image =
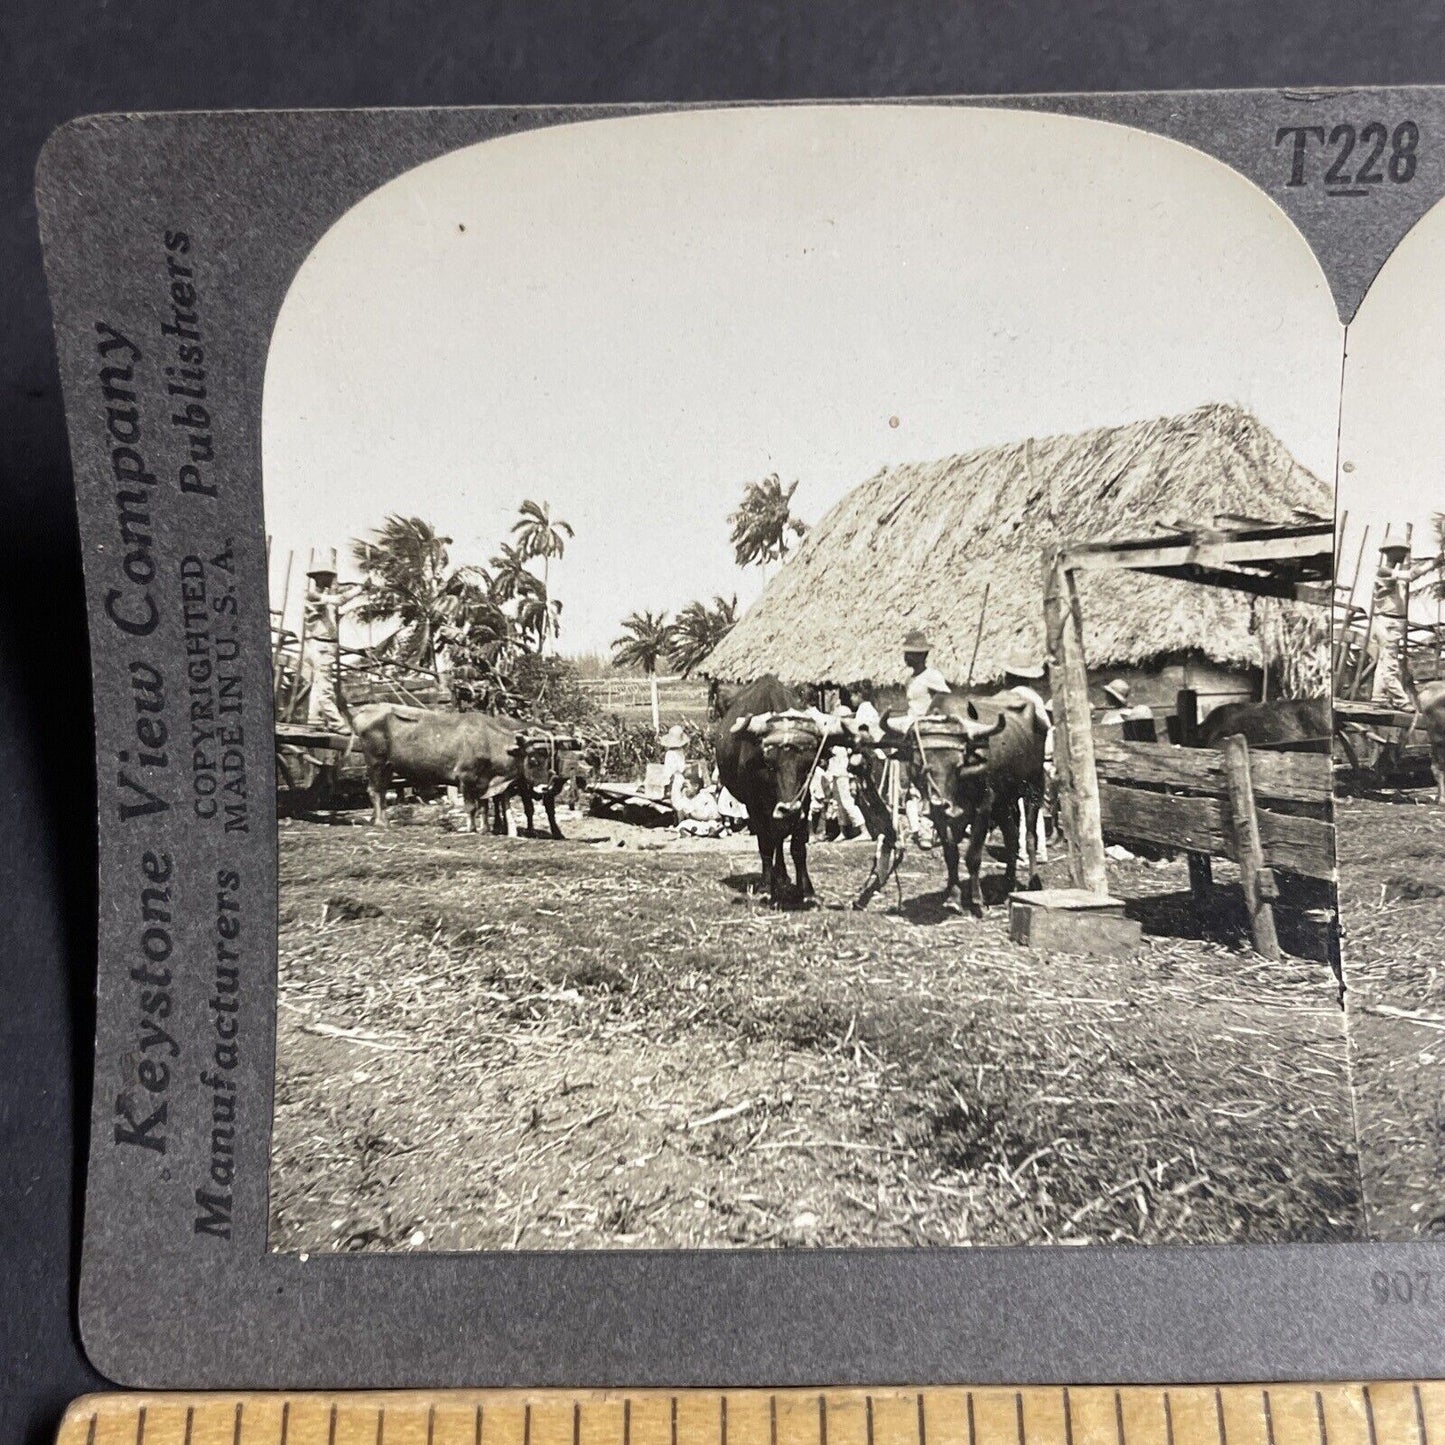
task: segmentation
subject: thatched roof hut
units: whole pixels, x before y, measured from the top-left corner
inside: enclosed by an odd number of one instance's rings
[[[923,627],[934,644],[933,663],[954,680],[967,675],[986,584],[991,589],[973,677],[980,686],[999,680],[1010,652],[1021,645],[1043,653],[1041,557],[1047,545],[1058,540],[1084,541],[1170,535],[1167,524],[1204,525],[1229,513],[1280,524],[1331,516],[1330,486],[1299,464],[1259,420],[1238,407],[1215,403],[1183,415],[980,450],[935,461],[887,467],[844,497],[817,525],[702,669],[715,678],[741,679],[772,671],[788,682],[844,684],[893,678],[900,670],[900,641],[910,627]],[[1234,671],[1260,668],[1262,652],[1255,608],[1243,593],[1134,574],[1111,573],[1081,577],[1086,650],[1091,668],[1143,668],[1190,655]],[[1271,631],[1279,628],[1278,605],[1261,601],[1257,611],[1275,613]]]

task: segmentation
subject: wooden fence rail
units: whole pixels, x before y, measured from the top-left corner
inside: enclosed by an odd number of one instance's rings
[[[1103,832],[1238,863],[1255,945],[1265,956],[1278,957],[1272,905],[1278,894],[1275,870],[1331,883],[1336,878],[1331,763],[1327,755],[1252,752],[1242,737],[1231,737],[1220,750],[1125,742],[1099,742],[1095,756]],[[1196,907],[1204,908],[1209,881],[1207,869],[1190,870]]]

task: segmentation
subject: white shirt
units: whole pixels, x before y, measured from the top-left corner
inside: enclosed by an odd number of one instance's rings
[[[1046,729],[1050,729],[1053,725],[1043,698],[1035,689],[1024,684],[1014,684],[1009,690],[1022,700],[1028,702],[1036,716]]]
[[[910,678],[906,686],[907,709],[911,716],[922,717],[931,710],[933,698],[935,694],[948,694],[951,690],[946,680],[938,670],[929,665]]]

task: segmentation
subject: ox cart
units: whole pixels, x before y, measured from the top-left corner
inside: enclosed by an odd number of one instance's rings
[[[1419,713],[1370,702],[1337,698],[1334,704],[1339,760],[1345,779],[1355,790],[1366,791],[1381,788],[1413,788],[1431,785],[1430,742]]]
[[[367,800],[365,759],[349,735],[307,723],[277,722],[275,726],[276,749],[275,754],[278,812],[284,815],[362,806]]]
[[[1130,742],[1094,744],[1078,580],[1079,572],[1130,571],[1240,591],[1248,595],[1328,605],[1334,567],[1332,519],[1286,525],[1229,525],[1229,519],[1162,537],[1058,545],[1043,558],[1045,620],[1056,723],[1055,757],[1071,876],[1076,887],[1108,895],[1104,832],[1187,852],[1196,912],[1208,909],[1214,857],[1238,863],[1252,941],[1260,954],[1275,960],[1281,955],[1273,908],[1281,898],[1280,876],[1305,880],[1305,893],[1329,906],[1318,910],[1331,920],[1329,958],[1339,968],[1333,897],[1335,867],[1332,776],[1327,754],[1262,754],[1237,734],[1224,739],[1219,750]]]

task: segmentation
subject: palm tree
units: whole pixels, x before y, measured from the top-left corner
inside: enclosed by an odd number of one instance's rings
[[[498,554],[490,559],[491,575],[491,593],[496,603],[505,604],[521,597],[535,595],[542,584],[527,566],[527,555],[519,548],[514,548],[506,543],[500,543]]]
[[[373,651],[409,662],[412,666],[436,672],[440,645],[502,643],[508,623],[491,595],[491,580],[481,568],[451,566],[448,550],[451,541],[422,518],[389,515],[370,538],[353,540],[351,554],[364,575],[354,617],[363,624],[395,622],[395,630]]]
[[[559,560],[563,557],[567,540],[575,536],[572,526],[560,518],[553,520],[548,502],[539,503],[529,499],[523,501],[511,530],[518,539],[518,549],[524,558],[541,557],[543,564],[542,588],[544,597],[549,597],[549,564],[553,556]],[[550,620],[550,614],[546,614],[544,625]]]
[[[806,534],[806,525],[791,514],[791,500],[799,484],[796,480],[784,489],[778,473],[771,473],[760,482],[747,482],[738,509],[728,517],[732,528],[730,537],[738,567],[743,567],[756,563],[766,568],[768,563],[782,560],[789,552],[788,533],[799,539]]]
[[[715,595],[711,609],[700,601],[694,601],[680,610],[673,625],[669,651],[670,660],[684,676],[689,676],[720,643],[737,622],[737,598],[735,594],[730,600]]]
[[[1445,559],[1445,513],[1433,513],[1431,520],[1431,530],[1437,557]],[[1440,600],[1445,600],[1445,569],[1437,575],[1430,589],[1431,595]]]
[[[656,681],[656,672],[659,661],[668,654],[673,629],[665,614],[644,611],[631,613],[622,623],[623,633],[611,643],[613,662],[620,667],[640,667],[649,678],[653,729],[661,728]]]

